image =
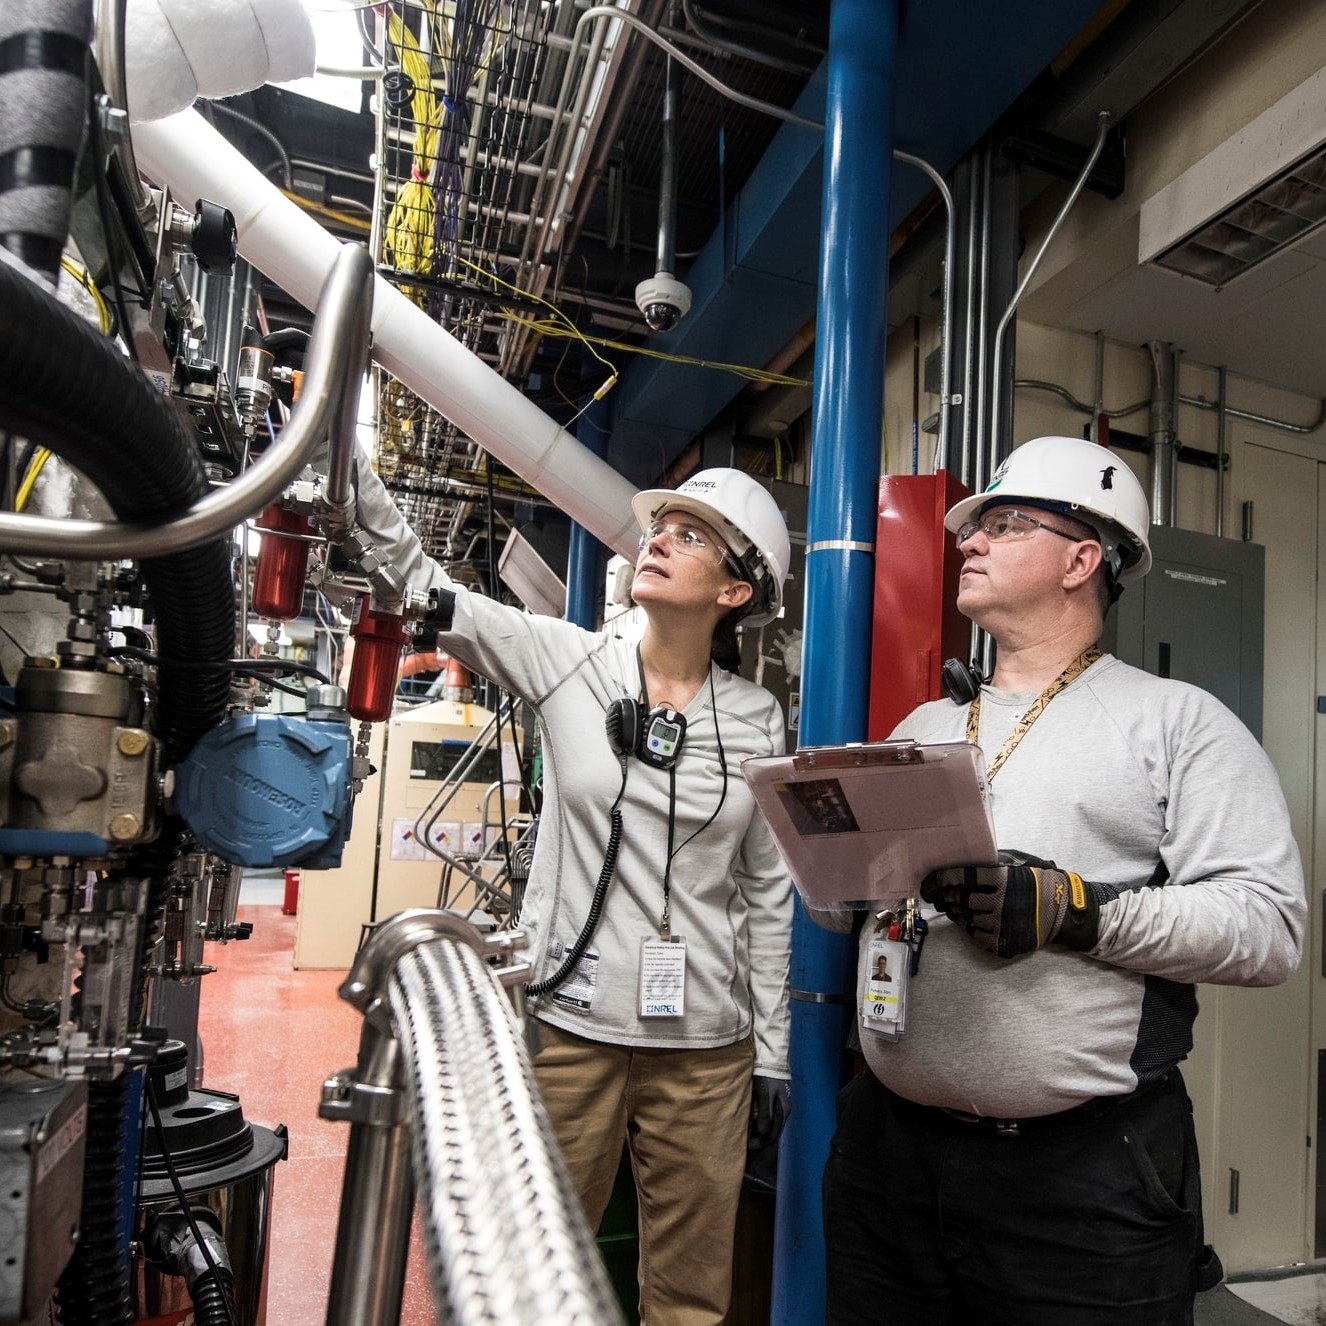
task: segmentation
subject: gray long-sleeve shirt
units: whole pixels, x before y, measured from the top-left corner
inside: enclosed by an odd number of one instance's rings
[[[788,1077],[787,989],[792,912],[790,877],[739,770],[743,758],[782,752],[785,726],[775,698],[761,687],[711,665],[711,676],[683,713],[687,725],[672,796],[669,772],[628,759],[621,844],[599,925],[589,946],[592,988],[581,981],[532,1003],[536,1016],[577,1035],[614,1044],[697,1049],[731,1044],[754,1031],[756,1072]],[[535,981],[551,975],[581,930],[609,843],[609,808],[622,782],[621,767],[605,733],[605,715],[614,700],[639,696],[641,684],[635,644],[546,617],[535,617],[457,587],[453,629],[439,636],[439,646],[532,704],[539,716],[544,764],[544,802],[532,869],[519,920],[528,937]],[[672,813],[671,930],[687,944],[684,1014],[680,1017],[640,1017],[641,942],[659,933]]]
[[[623,832],[616,870],[590,950],[595,980],[587,1002],[583,984],[530,1002],[537,1017],[585,1038],[618,1044],[702,1049],[734,1043],[753,1032],[757,1073],[788,1078],[788,979],[791,943],[792,889],[789,873],[740,773],[742,759],[784,751],[784,719],[771,693],[737,676],[711,667],[712,687],[703,685],[686,710],[687,732],[677,770],[671,881],[672,932],[687,942],[685,1013],[680,1019],[639,1017],[640,942],[659,933],[670,796],[668,774],[631,757],[622,805]],[[545,770],[542,820],[520,917],[537,981],[555,971],[585,920],[609,839],[609,810],[622,778],[605,732],[605,715],[614,700],[639,696],[641,684],[634,645],[490,601],[455,585],[425,552],[361,452],[356,453],[357,520],[414,589],[446,588],[456,593],[453,629],[438,640],[455,657],[527,701],[539,715]],[[706,826],[725,784],[721,812]]]
[[[987,954],[943,916],[933,917],[918,974],[910,983],[907,1033],[897,1043],[862,1034],[869,1066],[888,1087],[917,1102],[1002,1117],[1026,1117],[1063,1110],[1092,1097],[1125,1093],[1188,1053],[1196,1005],[1191,984],[1273,985],[1287,979],[1300,958],[1306,921],[1302,868],[1276,773],[1252,735],[1219,701],[1198,687],[1153,677],[1107,655],[1050,702],[990,785],[1000,850],[1021,850],[1122,890],[1119,897],[1102,905],[1099,942],[1088,955],[1054,946],[1010,961]],[[983,690],[979,742],[989,763],[1034,697],[987,689]],[[944,700],[919,707],[893,734],[922,741],[963,739],[968,707]],[[862,934],[859,992],[871,927]]]

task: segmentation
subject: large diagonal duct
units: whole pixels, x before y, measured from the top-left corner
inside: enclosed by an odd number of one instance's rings
[[[379,276],[375,284],[372,326],[374,360],[616,552],[633,558],[637,548],[636,522],[629,506],[634,487]],[[147,176],[187,204],[205,198],[229,209],[236,219],[240,254],[310,310],[315,311],[319,292],[339,249],[339,242],[274,186],[194,110],[134,127],[136,157]]]

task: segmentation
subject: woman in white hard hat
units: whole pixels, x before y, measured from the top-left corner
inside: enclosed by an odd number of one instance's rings
[[[778,617],[790,554],[786,525],[772,497],[751,476],[726,468],[701,471],[676,489],[641,492],[633,504],[642,529],[632,591],[648,622],[639,644],[498,604],[454,585],[437,568],[431,584],[454,594],[453,628],[439,636],[439,647],[524,699],[539,714],[544,768],[543,808],[519,925],[527,935],[533,972],[528,1009],[542,1026],[536,1068],[542,1093],[591,1228],[598,1226],[626,1144],[639,1193],[641,1316],[650,1323],[720,1323],[728,1307],[735,1216],[748,1145],[770,1144],[788,1110],[788,975],[792,907],[790,877],[738,770],[743,759],[784,750],[784,718],[772,694],[735,674],[737,621],[760,624]]]

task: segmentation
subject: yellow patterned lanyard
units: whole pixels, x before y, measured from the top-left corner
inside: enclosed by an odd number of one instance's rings
[[[1058,677],[1053,680],[1022,716],[988,768],[986,774],[987,781],[991,781],[1054,697],[1102,657],[1102,651],[1093,645],[1078,655]],[[978,744],[981,697],[979,692],[970,704],[966,725],[966,739],[973,744]]]

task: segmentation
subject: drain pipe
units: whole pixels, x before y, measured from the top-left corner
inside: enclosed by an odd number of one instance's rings
[[[1171,343],[1156,340],[1147,343],[1153,366],[1153,393],[1150,410],[1150,437],[1152,461],[1151,518],[1154,524],[1169,526],[1174,525],[1175,475],[1177,464],[1177,446],[1175,430],[1177,371],[1177,355]]]
[[[591,532],[577,521],[573,521],[570,530],[566,579],[567,600],[564,619],[590,631],[597,629],[597,610],[600,585],[601,545]],[[606,400],[601,398],[590,402],[576,423],[576,436],[592,455],[602,458],[606,456],[611,420],[611,410]]]
[[[883,374],[889,247],[878,240],[889,205],[899,0],[834,0],[831,6],[822,194],[823,240],[819,261],[814,416],[805,569],[804,679],[800,739],[803,746],[862,739],[866,733],[874,574],[874,550],[883,409]],[[797,901],[790,976],[792,1109],[781,1140],[776,1204],[771,1319],[772,1326],[804,1326],[823,1321],[825,1274],[820,1197],[822,1175],[834,1124],[834,1099],[844,1072],[844,1038],[851,1001],[853,944],[848,936],[827,933],[810,921]]]
[[[953,403],[951,395],[951,373],[952,355],[951,336],[953,321],[953,277],[956,238],[954,201],[951,190],[941,174],[925,160],[896,148],[893,153],[894,160],[916,167],[928,176],[940,194],[945,210],[946,226],[944,264],[942,279],[942,324],[940,404],[940,420],[935,470],[947,469],[949,464],[950,432]]]
[[[1227,369],[1222,366],[1218,370],[1217,407],[1216,486],[1216,518],[1215,533],[1217,537],[1223,537],[1224,527],[1224,501],[1226,449]]]

